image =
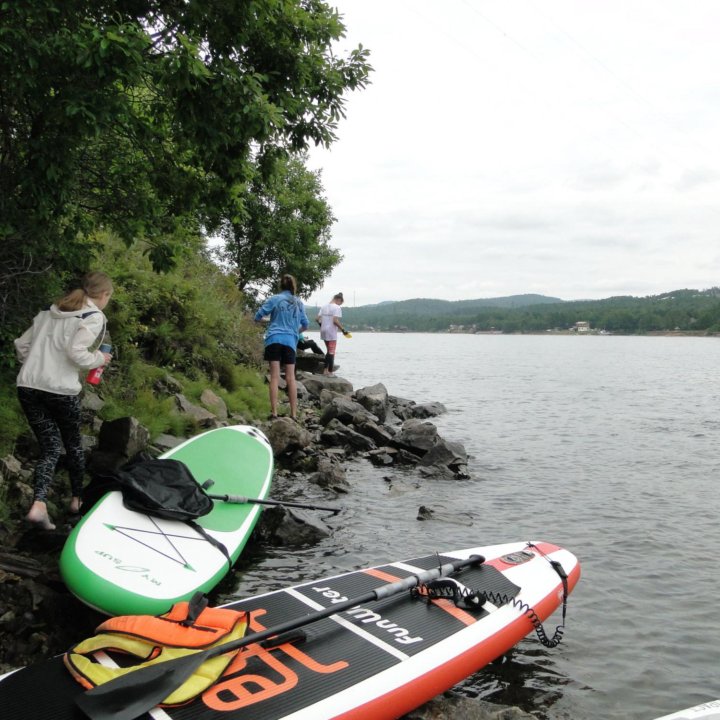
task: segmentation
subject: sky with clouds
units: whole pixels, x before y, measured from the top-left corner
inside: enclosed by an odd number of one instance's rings
[[[371,50],[372,84],[349,96],[336,143],[329,149],[312,149],[309,166],[320,170],[325,194],[337,218],[332,241],[345,258],[310,301],[323,303],[341,289],[349,306],[420,297],[458,300],[536,292],[566,299],[594,299],[620,295],[647,296],[685,287],[703,289],[720,285],[720,47],[720,2],[714,0],[337,0],[329,2],[343,15],[348,32],[338,51],[361,44]]]

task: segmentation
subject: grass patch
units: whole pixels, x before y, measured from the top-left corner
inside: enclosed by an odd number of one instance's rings
[[[176,371],[170,377],[167,370],[144,362],[137,355],[123,360],[123,366],[110,371],[101,393],[106,402],[99,415],[104,421],[132,415],[149,430],[152,439],[163,433],[181,436],[192,435],[202,431],[196,421],[189,416],[180,414],[174,397],[161,394],[159,387],[169,382],[179,384],[179,391],[193,404],[201,405],[200,398],[203,390],[210,389],[225,401],[229,413],[242,415],[248,422],[253,422],[269,413],[269,401],[263,378],[252,368],[244,366],[234,366],[226,377],[231,377],[231,389],[224,388],[197,370],[191,379]]]

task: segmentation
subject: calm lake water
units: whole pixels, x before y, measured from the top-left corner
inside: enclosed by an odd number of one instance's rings
[[[334,535],[316,547],[291,552],[270,548],[242,575],[237,595],[269,590],[325,574],[446,549],[521,540],[548,540],[568,548],[580,558],[584,575],[569,601],[565,640],[557,649],[546,650],[533,635],[522,642],[505,662],[486,668],[459,686],[465,694],[505,705],[516,705],[547,720],[645,720],[720,696],[720,615],[717,607],[720,564],[718,479],[720,475],[720,339],[655,337],[358,334],[338,342],[339,373],[358,388],[382,381],[391,394],[422,402],[441,401],[449,412],[434,420],[442,437],[463,443],[470,456],[468,481],[423,480],[410,470],[376,469],[363,459],[346,467],[353,491],[339,499],[346,510],[329,521]],[[420,504],[436,510],[434,520],[421,522],[416,518]],[[301,488],[298,497],[329,499],[320,491]]]

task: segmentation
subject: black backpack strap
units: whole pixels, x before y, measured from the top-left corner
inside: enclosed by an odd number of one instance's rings
[[[230,570],[232,567],[232,560],[225,545],[211,535],[200,525],[193,520],[185,520],[186,524],[193,528],[197,532],[206,540],[220,551],[225,556]]]
[[[198,617],[209,604],[208,598],[201,592],[197,591],[193,595],[188,604],[188,611],[186,617],[180,624],[187,627],[193,626]]]
[[[106,332],[106,323],[104,320],[102,331],[100,332],[91,346],[91,347],[95,347],[96,342],[98,347],[95,349],[99,349],[99,345],[103,342]],[[91,310],[81,314],[75,317],[83,320],[92,315],[101,312],[98,310]]]
[[[91,310],[76,316],[74,316],[80,319],[84,319],[89,316],[96,313],[101,312],[98,310]],[[50,311],[53,305],[49,305],[44,308],[45,311]]]

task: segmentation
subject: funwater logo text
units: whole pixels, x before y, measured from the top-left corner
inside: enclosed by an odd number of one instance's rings
[[[404,645],[409,645],[423,640],[422,636],[411,637],[410,632],[406,629],[389,620],[385,619],[382,615],[376,612],[358,605],[346,611],[346,614],[350,615],[364,624],[372,624],[394,636],[393,640],[399,644]],[[338,592],[328,587],[313,587],[312,590],[320,594],[324,597],[330,600],[331,604],[347,602],[348,598],[342,595]]]

